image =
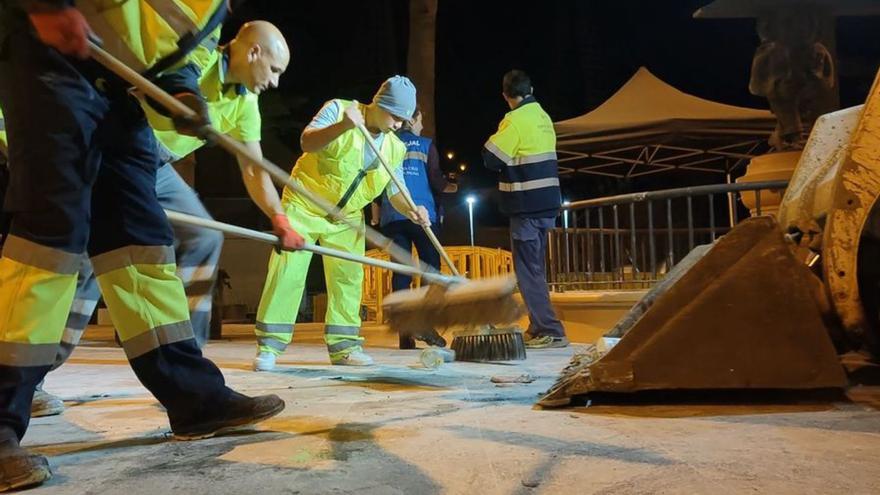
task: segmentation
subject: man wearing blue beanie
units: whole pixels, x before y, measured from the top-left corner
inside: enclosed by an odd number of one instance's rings
[[[349,221],[364,224],[362,209],[384,192],[395,209],[417,223],[430,226],[429,212],[423,206],[415,213],[411,211],[357,126],[363,123],[382,156],[403,184],[402,164],[407,148],[394,133],[404,122],[412,119],[416,106],[416,89],[408,78],[394,75],[383,83],[369,105],[338,99],[328,101],[302,133],[301,144],[304,154],[298,159],[290,178],[339,208]],[[291,342],[312,253],[303,251],[271,253],[268,273],[257,315],[256,331],[258,350],[253,365],[255,371],[274,370],[276,358]],[[369,366],[373,361],[363,350],[359,334],[363,271],[361,264],[328,257],[323,258],[328,299],[325,321],[325,339],[332,364]],[[310,243],[359,255],[365,253],[365,241],[362,232],[328,218],[327,213],[286,187],[282,197],[282,204],[293,228]]]

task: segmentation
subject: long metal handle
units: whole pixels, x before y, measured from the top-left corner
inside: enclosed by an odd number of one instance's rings
[[[428,282],[441,285],[448,286],[456,282],[454,278],[434,273],[427,273],[411,266],[353,254],[316,245],[307,242],[301,249],[313,253],[368,265],[412,276],[419,276]],[[174,224],[195,227],[206,228],[223,232],[240,237],[268,243],[274,245],[278,245],[279,239],[276,235],[249,229],[242,227],[166,209],[165,212],[169,220]]]
[[[387,163],[376,146],[369,132],[363,124],[358,124],[358,128],[363,135],[366,141],[387,173],[390,175],[391,179],[402,195],[413,214],[417,214],[417,206],[411,196],[405,184],[396,176]],[[442,257],[449,267],[452,273],[456,276],[460,275],[448,254],[431,229],[427,226],[420,224],[426,235]]]
[[[425,273],[438,273],[436,269],[422,262],[414,263],[411,252],[405,251],[388,238],[368,226],[363,226],[346,218],[339,208],[309,191],[293,180],[279,167],[265,158],[258,159],[241,143],[219,132],[211,126],[207,126],[203,131],[210,140],[234,155],[242,158],[258,166],[267,172],[277,184],[288,187],[323,210],[334,220],[356,230],[363,230],[368,241],[388,254],[397,262],[408,265]],[[189,118],[197,118],[196,113],[137,72],[133,70],[90,40],[89,45],[92,58],[176,115]]]

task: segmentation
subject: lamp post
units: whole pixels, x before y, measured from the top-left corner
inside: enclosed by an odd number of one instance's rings
[[[569,212],[568,208],[564,208],[563,211],[563,228],[567,230],[569,226]],[[563,207],[567,207],[571,205],[570,201],[567,201],[567,200],[562,203]]]
[[[469,219],[470,239],[470,243],[471,247],[474,247],[474,225],[473,214],[474,206],[476,199],[473,195],[469,195],[466,199],[468,205]]]

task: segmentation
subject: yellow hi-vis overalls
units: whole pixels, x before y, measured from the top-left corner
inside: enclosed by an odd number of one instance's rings
[[[231,395],[218,369],[197,351],[189,319],[187,302],[180,279],[176,276],[171,230],[155,195],[156,142],[136,101],[127,92],[127,88],[106,70],[69,60],[40,42],[21,22],[0,34],[0,46],[9,47],[0,61],[0,103],[6,116],[10,150],[10,186],[6,200],[13,213],[10,234],[4,244],[0,267],[0,429],[12,428],[20,439],[27,426],[33,389],[53,364],[73,301],[78,270],[87,249],[114,324],[135,374],[166,408],[173,426],[209,408],[221,407]],[[178,39],[204,40],[200,33],[215,33],[224,0],[80,0],[76,2],[112,54],[129,60],[137,69],[148,71],[166,63],[169,70],[184,65],[205,63],[215,54],[204,46],[174,62]],[[25,16],[18,11],[3,11],[3,15]]]
[[[381,166],[364,171],[364,147],[368,145],[360,131],[351,128],[319,152],[302,154],[290,176],[307,189],[339,207],[348,218],[361,227],[355,231],[347,225],[335,222],[316,206],[285,187],[282,201],[291,224],[308,242],[363,256],[365,249],[363,208],[384,191],[391,178]],[[292,340],[295,321],[301,301],[312,253],[300,252],[271,253],[268,273],[257,315],[256,334],[259,351],[281,354]],[[361,348],[360,325],[363,268],[360,264],[329,257],[323,257],[328,303],[325,318],[325,339],[331,359],[335,360]],[[391,132],[384,137],[380,154],[393,169],[400,167],[406,152],[405,145]],[[343,109],[355,103],[342,100]],[[344,116],[341,110],[338,119]]]

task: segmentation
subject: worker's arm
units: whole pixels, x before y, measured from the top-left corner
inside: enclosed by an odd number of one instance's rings
[[[371,226],[376,226],[380,224],[381,210],[381,206],[379,202],[373,201],[370,205],[371,211],[370,209],[371,214],[370,223]]]
[[[279,198],[278,193],[268,173],[260,166],[263,156],[260,140],[262,132],[262,122],[257,94],[247,94],[241,97],[239,109],[236,115],[235,127],[228,133],[230,137],[242,143],[247,150],[249,157],[236,156],[238,161],[243,181],[249,196],[259,208],[271,221],[274,233],[278,236],[281,250],[293,250],[301,248],[304,244],[304,238],[293,229]],[[255,161],[248,159],[252,157]]]
[[[505,118],[500,124],[497,132],[490,137],[484,146],[482,153],[485,167],[491,170],[498,172],[502,171],[505,167],[511,164],[519,145],[519,136],[515,127]]]
[[[274,232],[279,238],[282,249],[293,250],[301,248],[305,241],[291,226],[282,206],[276,189],[268,173],[256,164],[239,156],[237,157],[244,184],[249,195],[254,202],[267,217],[271,220]],[[253,157],[263,159],[262,150],[259,142],[245,142],[244,145]]]
[[[416,211],[413,211],[398,187],[395,182],[405,185],[405,178],[402,166],[398,166],[393,172],[398,181],[391,180],[386,187],[384,192],[386,199],[395,210],[415,223],[427,226],[431,226],[430,217],[426,208],[420,205],[416,205]]]
[[[457,184],[449,182],[444,176],[441,170],[440,165],[439,153],[433,142],[430,145],[427,160],[427,168],[429,183],[434,194],[447,193],[453,193],[457,192],[458,188]]]
[[[431,225],[430,217],[429,213],[425,207],[417,204],[417,211],[413,212],[410,208],[402,193],[399,192],[395,194],[388,195],[387,198],[394,209],[411,220],[413,222],[428,227]]]
[[[265,215],[271,219],[273,215],[284,213],[278,193],[268,173],[258,166],[247,160],[241,157],[237,157],[243,180],[249,196]],[[244,145],[255,158],[263,158],[261,146],[259,142],[245,142]]]
[[[167,93],[171,95],[196,113],[196,117],[191,119],[179,116],[147,96],[146,102],[161,115],[171,118],[178,133],[190,136],[202,137],[202,129],[211,123],[208,111],[208,106],[199,86],[202,70],[197,64],[190,62],[172,71],[168,71],[155,79],[154,83]]]
[[[348,130],[355,128],[359,124],[364,124],[364,119],[357,104],[348,106],[343,112],[342,119],[337,122],[341,106],[335,99],[325,104],[310,124],[303,132],[301,136],[301,147],[304,152],[315,152],[321,150]]]

